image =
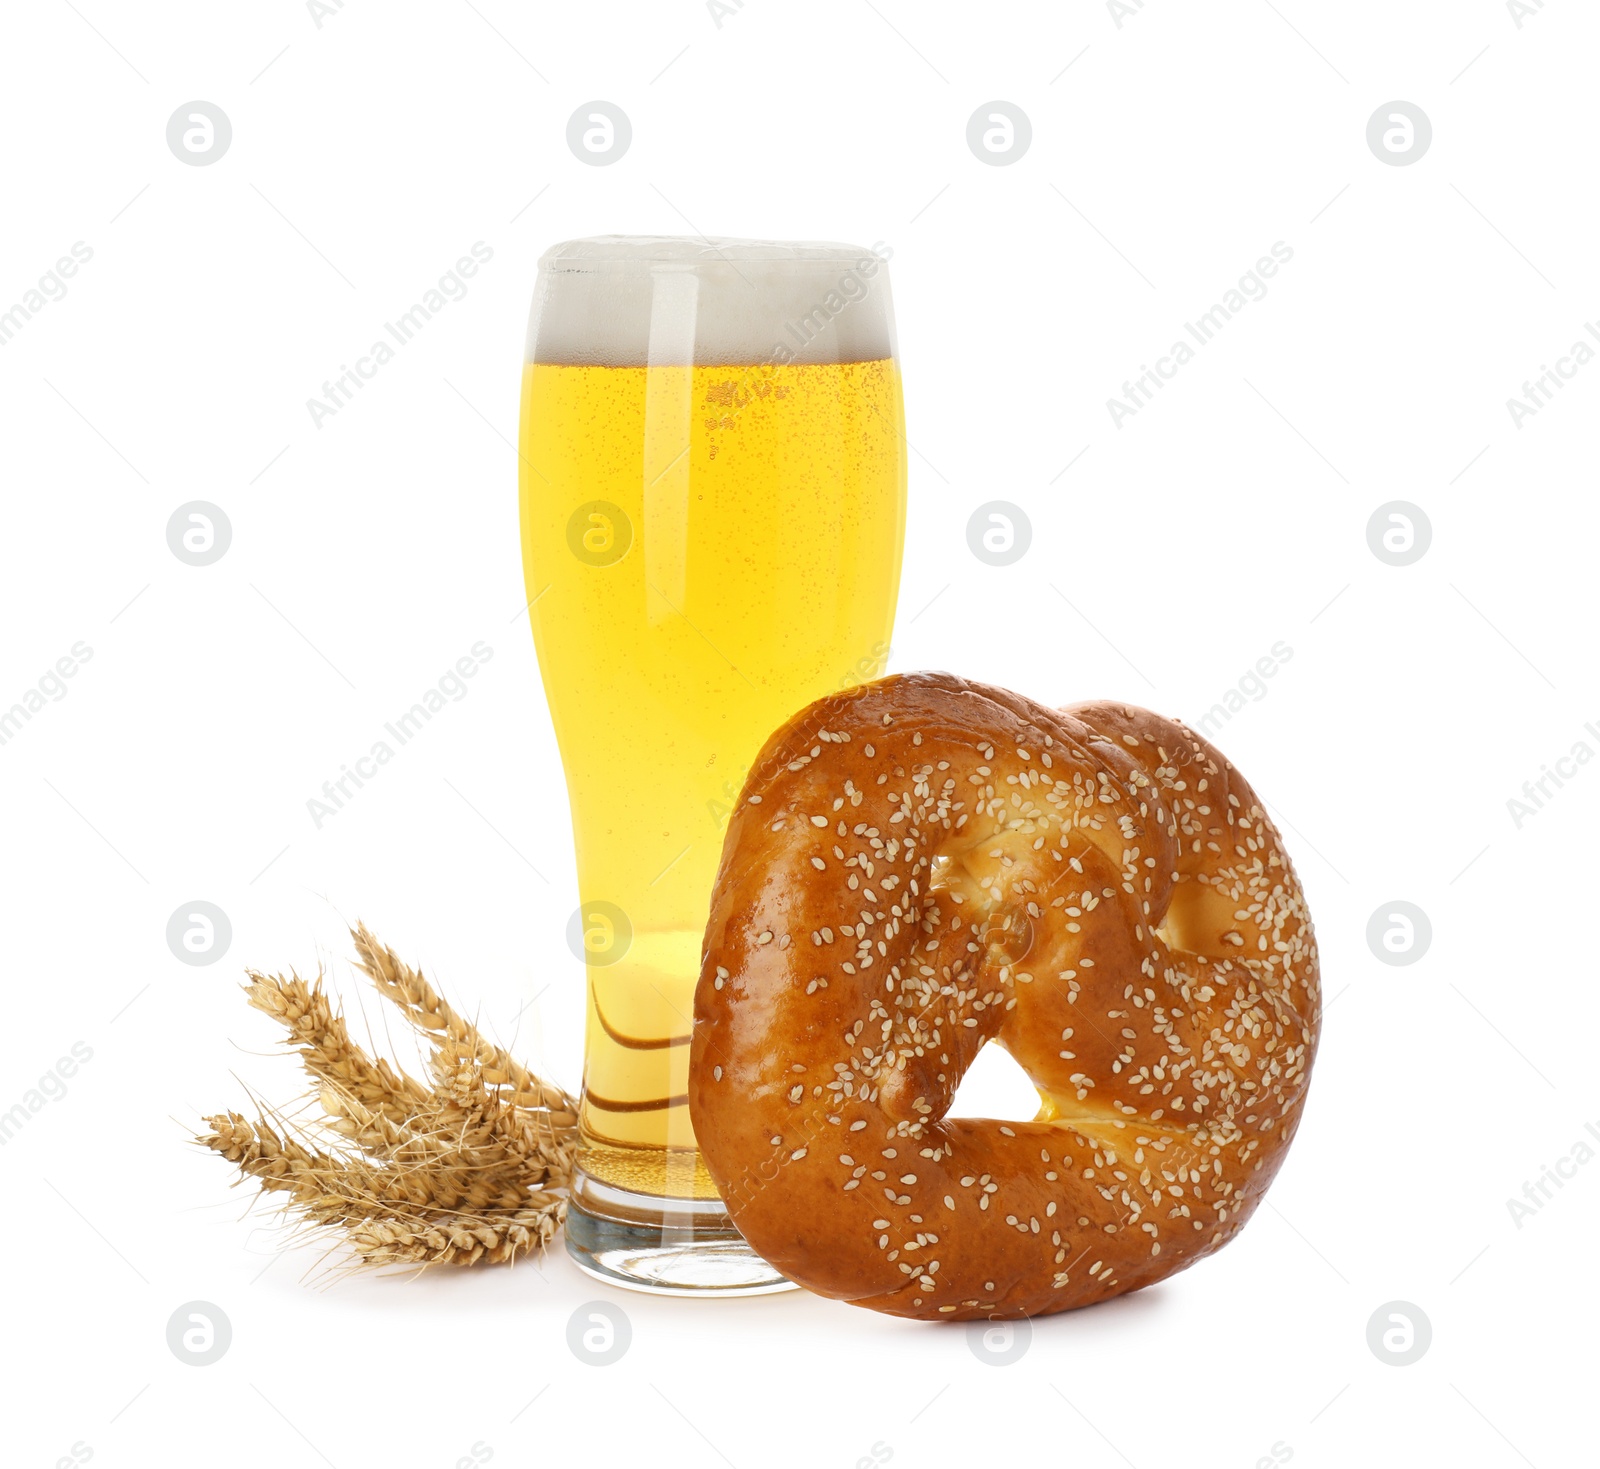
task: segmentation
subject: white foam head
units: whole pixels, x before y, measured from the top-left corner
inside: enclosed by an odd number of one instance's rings
[[[885,254],[848,244],[683,237],[601,236],[558,243],[541,256],[527,336],[527,361],[551,365],[822,364],[876,360],[894,356],[893,318]]]

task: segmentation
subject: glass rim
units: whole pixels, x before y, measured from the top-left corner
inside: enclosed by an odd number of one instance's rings
[[[875,248],[834,241],[777,240],[723,236],[609,234],[568,239],[550,246],[537,261],[540,272],[568,273],[604,269],[636,269],[662,265],[689,267],[757,263],[779,268],[788,263],[807,269],[823,264],[849,265],[865,260],[885,258]]]

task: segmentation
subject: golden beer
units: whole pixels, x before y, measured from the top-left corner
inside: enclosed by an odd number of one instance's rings
[[[695,1148],[686,1099],[689,1035],[707,911],[726,821],[751,761],[771,731],[810,700],[884,671],[898,587],[907,482],[900,389],[883,261],[853,247],[629,239],[568,242],[545,255],[530,330],[521,407],[521,514],[525,575],[536,648],[568,784],[582,902],[569,936],[587,959],[588,997],[580,1155],[568,1239],[580,1264],[611,1279],[658,1289],[752,1290],[783,1285],[733,1234]]]

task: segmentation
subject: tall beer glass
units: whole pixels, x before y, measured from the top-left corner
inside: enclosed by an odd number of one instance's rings
[[[526,584],[536,650],[568,784],[581,905],[568,932],[587,961],[587,1021],[580,1150],[565,1238],[580,1266],[615,1283],[670,1293],[750,1293],[789,1286],[737,1236],[696,1149],[686,1097],[693,996],[726,818],[765,737],[809,701],[883,672],[901,571],[906,482],[902,403],[886,265],[873,251],[847,245],[610,236],[560,243],[541,258],[529,328],[521,410],[521,523]]]

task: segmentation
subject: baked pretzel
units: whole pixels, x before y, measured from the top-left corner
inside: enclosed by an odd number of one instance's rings
[[[1030,1316],[1078,1307],[1154,1283],[1223,1246],[1250,1217],[1282,1162],[1301,1114],[1320,1022],[1317,954],[1307,904],[1279,836],[1247,783],[1209,743],[1178,723],[1114,702],[1052,710],[999,689],[932,672],[892,677],[816,702],[770,738],[747,781],[726,835],[696,995],[688,1095],[697,1141],[735,1223],[756,1252],[814,1292],[904,1317],[957,1320]],[[946,1117],[956,1088],[980,1047],[994,1040],[1021,1064],[1043,1100],[1031,1123]]]

